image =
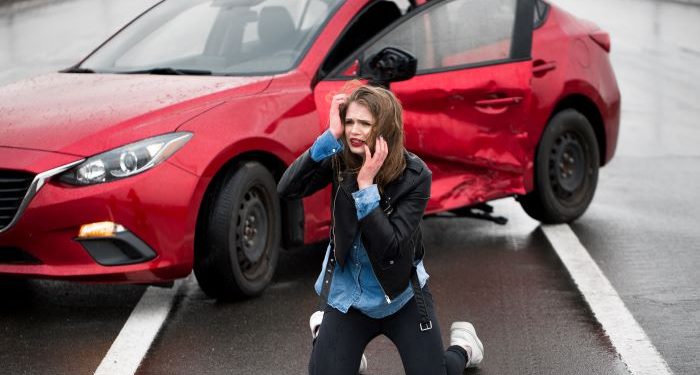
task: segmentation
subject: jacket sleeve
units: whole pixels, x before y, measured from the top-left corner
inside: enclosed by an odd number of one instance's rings
[[[311,157],[310,150],[307,150],[294,161],[286,170],[278,183],[277,190],[279,197],[285,199],[296,199],[308,196],[325,187],[331,182],[332,174],[331,158],[329,157],[319,161],[314,161]]]
[[[413,234],[417,229],[424,214],[430,195],[430,190],[432,178],[432,174],[428,172],[420,175],[414,184],[414,188],[404,196],[400,200],[393,208],[393,212],[388,216],[380,206],[373,210],[359,222],[360,229],[363,243],[368,251],[378,259],[396,258],[403,255],[400,250],[411,248],[403,244],[411,239]]]

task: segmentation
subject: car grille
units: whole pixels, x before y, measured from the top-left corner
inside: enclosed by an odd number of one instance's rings
[[[8,226],[13,220],[35,176],[28,173],[13,171],[0,170],[0,231]]]

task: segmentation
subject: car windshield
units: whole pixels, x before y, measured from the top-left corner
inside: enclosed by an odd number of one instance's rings
[[[295,65],[320,28],[342,0],[165,0],[130,24],[93,53],[72,71],[77,72],[174,74],[257,75],[288,71]]]

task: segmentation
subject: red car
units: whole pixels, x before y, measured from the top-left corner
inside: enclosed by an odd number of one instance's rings
[[[528,214],[544,222],[570,222],[584,213],[594,194],[599,168],[611,159],[616,148],[620,110],[620,95],[609,60],[610,40],[606,32],[540,0],[371,1],[367,0],[164,0],[139,16],[78,64],[64,71],[29,79],[0,88],[0,274],[110,282],[162,283],[194,273],[205,293],[223,300],[260,294],[273,277],[279,250],[325,240],[329,229],[329,190],[299,201],[279,201],[275,184],[285,169],[326,128],[330,97],[357,79],[390,86],[405,106],[406,147],[424,159],[434,173],[428,212],[460,211],[497,198],[516,195]]]

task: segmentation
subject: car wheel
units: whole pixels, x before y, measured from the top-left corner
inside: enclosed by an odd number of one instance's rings
[[[194,272],[201,288],[207,295],[222,300],[234,300],[247,298],[261,294],[273,277],[279,255],[281,225],[279,200],[277,196],[275,180],[265,167],[256,162],[245,162],[226,175],[214,189],[214,195],[205,212],[206,217],[199,232],[204,234],[196,244]]]
[[[534,190],[528,194],[519,198],[520,203],[529,216],[545,223],[564,223],[573,221],[583,214],[592,200],[597,184],[599,164],[599,149],[592,126],[585,116],[573,109],[566,109],[556,114],[545,129],[539,143],[535,160],[535,172]]]

